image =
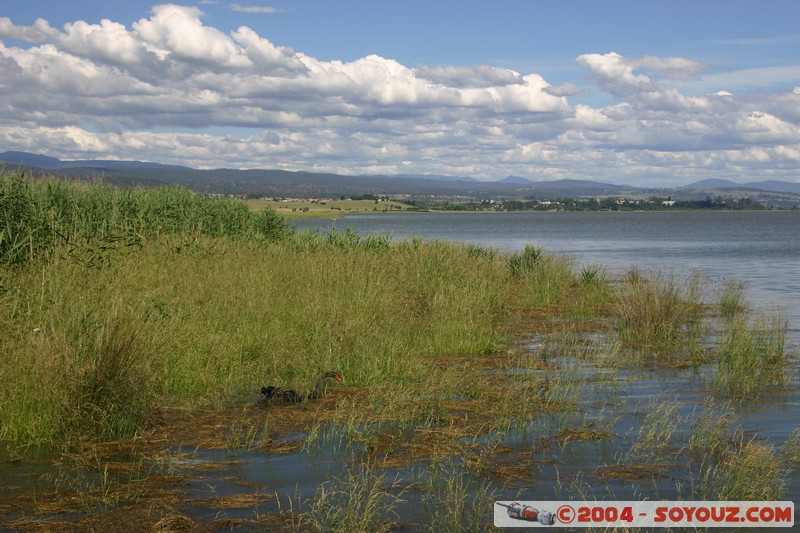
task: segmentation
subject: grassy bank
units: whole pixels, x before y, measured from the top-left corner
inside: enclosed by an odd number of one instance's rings
[[[265,381],[305,388],[324,370],[335,369],[345,375],[349,386],[373,386],[388,383],[406,387],[425,378],[436,357],[504,353],[510,344],[509,320],[519,308],[558,300],[574,280],[565,261],[542,257],[534,263],[509,268],[509,258],[446,244],[414,241],[392,244],[380,238],[361,239],[353,234],[290,234],[277,225],[265,233],[257,230],[270,213],[245,215],[227,201],[202,199],[182,190],[119,191],[96,185],[78,187],[58,182],[32,184],[17,176],[7,176],[3,182],[5,231],[0,315],[5,333],[0,340],[0,350],[10,355],[0,363],[0,379],[9,384],[0,391],[0,440],[21,445],[50,444],[78,436],[105,439],[128,435],[157,418],[159,406],[177,406],[190,408],[251,400]],[[122,243],[120,235],[135,238],[135,244],[102,246],[103,241]]]
[[[785,326],[777,317],[768,321],[752,317],[736,287],[729,287],[720,297],[718,348],[713,350],[699,340],[711,330],[712,306],[702,304],[700,282],[634,271],[615,282],[598,269],[586,268],[577,276],[568,261],[531,246],[511,255],[476,246],[417,241],[393,242],[381,237],[362,238],[354,233],[293,233],[272,210],[254,212],[236,200],[204,198],[182,189],[118,190],[98,184],[74,185],[59,181],[31,182],[18,173],[7,173],[0,180],[0,322],[2,326],[0,378],[9,385],[0,390],[0,441],[16,445],[51,444],[79,436],[106,439],[128,435],[157,420],[160,407],[175,406],[190,409],[252,400],[262,384],[274,383],[306,389],[323,370],[335,369],[345,375],[349,386],[410,390],[431,379],[443,384],[439,359],[507,353],[519,328],[529,328],[532,315],[540,321],[564,317],[603,324],[610,335],[599,361],[615,366],[666,365],[682,366],[716,362],[713,384],[719,395],[744,400],[783,383]],[[475,388],[476,380],[461,379],[450,388]]]
[[[399,202],[379,200],[354,200],[350,199],[338,200],[304,200],[296,199],[283,201],[262,199],[246,200],[246,204],[252,211],[260,211],[266,209],[270,209],[281,215],[293,218],[319,218],[323,217],[334,218],[350,214],[366,214],[411,211],[416,209],[412,206]]]
[[[570,464],[571,453],[602,452],[586,472],[610,486],[618,480],[675,480],[677,495],[713,499],[780,499],[788,467],[797,465],[800,438],[793,436],[780,450],[736,428],[732,406],[788,384],[785,323],[778,317],[758,315],[744,298],[741,286],[729,285],[716,296],[699,276],[684,278],[634,270],[616,277],[595,266],[575,274],[569,261],[531,245],[511,254],[477,246],[359,236],[352,231],[327,233],[291,232],[272,211],[252,212],[239,201],[204,198],[179,189],[121,191],[102,186],[28,181],[13,173],[0,179],[0,354],[0,443],[22,456],[26,447],[65,450],[55,485],[0,509],[0,523],[36,527],[35,521],[14,517],[16,506],[29,516],[85,515],[84,526],[99,529],[122,513],[141,521],[137,530],[155,530],[169,522],[188,528],[195,522],[178,511],[187,496],[170,485],[170,469],[217,466],[197,461],[189,450],[214,450],[309,457],[309,463],[347,465],[307,496],[261,492],[236,494],[247,507],[276,497],[278,510],[256,515],[252,523],[284,531],[388,531],[406,508],[406,498],[422,507],[430,531],[489,530],[491,501],[506,487],[534,486],[552,463]],[[667,396],[631,407],[615,387],[617,374],[645,379],[665,368],[698,373],[714,400],[698,415]],[[296,406],[256,405],[261,385],[275,384],[307,391],[324,370],[338,370],[346,380],[319,400]],[[572,500],[583,488],[565,469],[559,495]]]

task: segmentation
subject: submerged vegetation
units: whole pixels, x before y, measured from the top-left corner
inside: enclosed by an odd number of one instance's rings
[[[511,255],[478,246],[361,236],[351,231],[323,233],[293,232],[270,210],[254,213],[237,200],[205,198],[181,189],[117,190],[99,184],[73,185],[57,181],[31,182],[16,172],[0,178],[0,346],[0,443],[16,458],[41,450],[72,456],[78,451],[125,442],[136,463],[114,478],[100,460],[89,467],[106,473],[90,484],[57,483],[53,493],[81,503],[83,517],[141,501],[150,501],[148,529],[158,520],[188,527],[194,522],[165,504],[153,512],[157,482],[169,469],[142,466],[169,462],[176,449],[263,450],[263,454],[314,453],[348,466],[308,495],[251,494],[243,506],[275,499],[274,515],[253,519],[284,531],[374,531],[391,529],[409,499],[425,510],[426,530],[483,531],[491,521],[490,502],[504,487],[518,488],[535,479],[537,468],[554,456],[589,444],[612,449],[594,474],[600,480],[659,477],[664,468],[684,469],[692,496],[720,499],[779,499],[787,466],[797,464],[797,437],[778,450],[733,428],[726,405],[753,399],[788,382],[784,321],[752,312],[737,286],[728,286],[715,307],[705,303],[701,280],[634,271],[616,279],[595,266],[574,272],[570,261],[532,246]],[[687,416],[671,398],[660,398],[636,409],[636,429],[620,433],[619,421],[627,415],[614,400],[595,417],[580,407],[587,397],[615,394],[608,370],[701,367],[717,403],[698,414]],[[329,368],[339,370],[346,381],[317,401],[299,406],[253,407],[266,382],[308,391],[316,377]],[[519,342],[532,336],[543,339],[534,349]],[[131,478],[127,497],[119,496],[125,474]]]

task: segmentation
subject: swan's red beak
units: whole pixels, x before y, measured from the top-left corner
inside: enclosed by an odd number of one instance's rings
[[[337,372],[334,377],[334,379],[340,382],[342,382],[343,381],[341,377]]]

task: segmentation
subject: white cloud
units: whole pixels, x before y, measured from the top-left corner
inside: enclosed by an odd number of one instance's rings
[[[276,46],[266,39],[261,37],[253,30],[243,25],[231,35],[241,46],[260,74],[268,75],[272,74],[285,75],[292,73],[305,73],[309,70],[291,48]]]
[[[271,14],[280,13],[284,11],[284,10],[275,7],[267,6],[243,6],[237,3],[233,3],[229,5],[233,11],[249,13],[264,14]]]
[[[149,53],[147,47],[128,32],[124,25],[103,19],[99,25],[91,24],[82,21],[66,24],[64,34],[59,36],[58,42],[63,51],[100,61],[107,61],[113,64],[135,64],[143,62]]]
[[[634,73],[634,64],[615,52],[604,54],[585,54],[578,57],[577,61],[588,69],[592,77],[596,80],[600,87],[616,96],[626,96],[655,90],[654,85],[646,75],[638,75]]]
[[[590,80],[570,80],[554,86],[537,73],[521,73],[492,65],[413,67],[374,54],[352,61],[325,61],[276,44],[245,25],[228,34],[204,22],[202,11],[193,7],[162,5],[130,27],[107,19],[95,24],[78,20],[56,30],[41,18],[28,27],[0,17],[0,148],[45,152],[54,156],[153,160],[202,167],[265,167],[350,173],[383,172],[469,174],[479,178],[496,178],[512,174],[542,179],[577,177],[622,182],[678,176],[686,181],[717,175],[731,178],[733,168],[749,181],[748,169],[757,169],[759,177],[796,178],[800,139],[800,91],[794,66],[722,74],[690,58],[588,53],[578,57]],[[759,74],[784,83],[783,88],[769,92],[743,90],[739,77]],[[602,107],[571,101],[600,88],[614,100]]]
[[[632,66],[639,67],[643,67],[651,70],[666,78],[682,80],[691,80],[698,79],[703,72],[707,71],[709,67],[703,64],[686,58],[674,57],[645,56],[638,59],[632,59],[628,61]]]
[[[524,84],[523,80],[519,73],[508,69],[494,67],[487,65],[476,65],[470,68],[449,66],[441,67],[429,67],[421,64],[416,71],[416,76],[444,86],[463,88],[483,88],[515,84]]]
[[[44,42],[51,38],[56,32],[45,19],[37,18],[33,26],[17,26],[7,17],[0,17],[0,39],[15,39],[33,43]]]
[[[560,86],[553,86],[545,87],[544,91],[551,95],[556,96],[573,96],[582,93],[583,91],[579,86],[575,84],[570,82],[566,82]]]
[[[149,19],[143,19],[133,24],[133,28],[138,37],[160,57],[174,59],[191,63],[196,62],[207,68],[221,67],[226,68],[240,68],[249,66],[249,60],[244,52],[227,36],[218,29],[203,25],[200,19],[202,12],[196,8],[172,5],[160,5],[153,8],[153,16]]]
[[[718,70],[707,73],[697,80],[679,82],[672,84],[681,91],[711,93],[723,90],[737,93],[779,85],[792,86],[800,79],[800,63],[797,64],[739,69],[735,70]]]

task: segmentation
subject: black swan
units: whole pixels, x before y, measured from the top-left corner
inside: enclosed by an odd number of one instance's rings
[[[299,403],[317,399],[322,396],[324,381],[329,378],[337,381],[342,382],[342,378],[337,372],[327,371],[318,380],[314,388],[308,395],[304,395],[293,389],[271,386],[261,388],[262,399],[271,403]]]

